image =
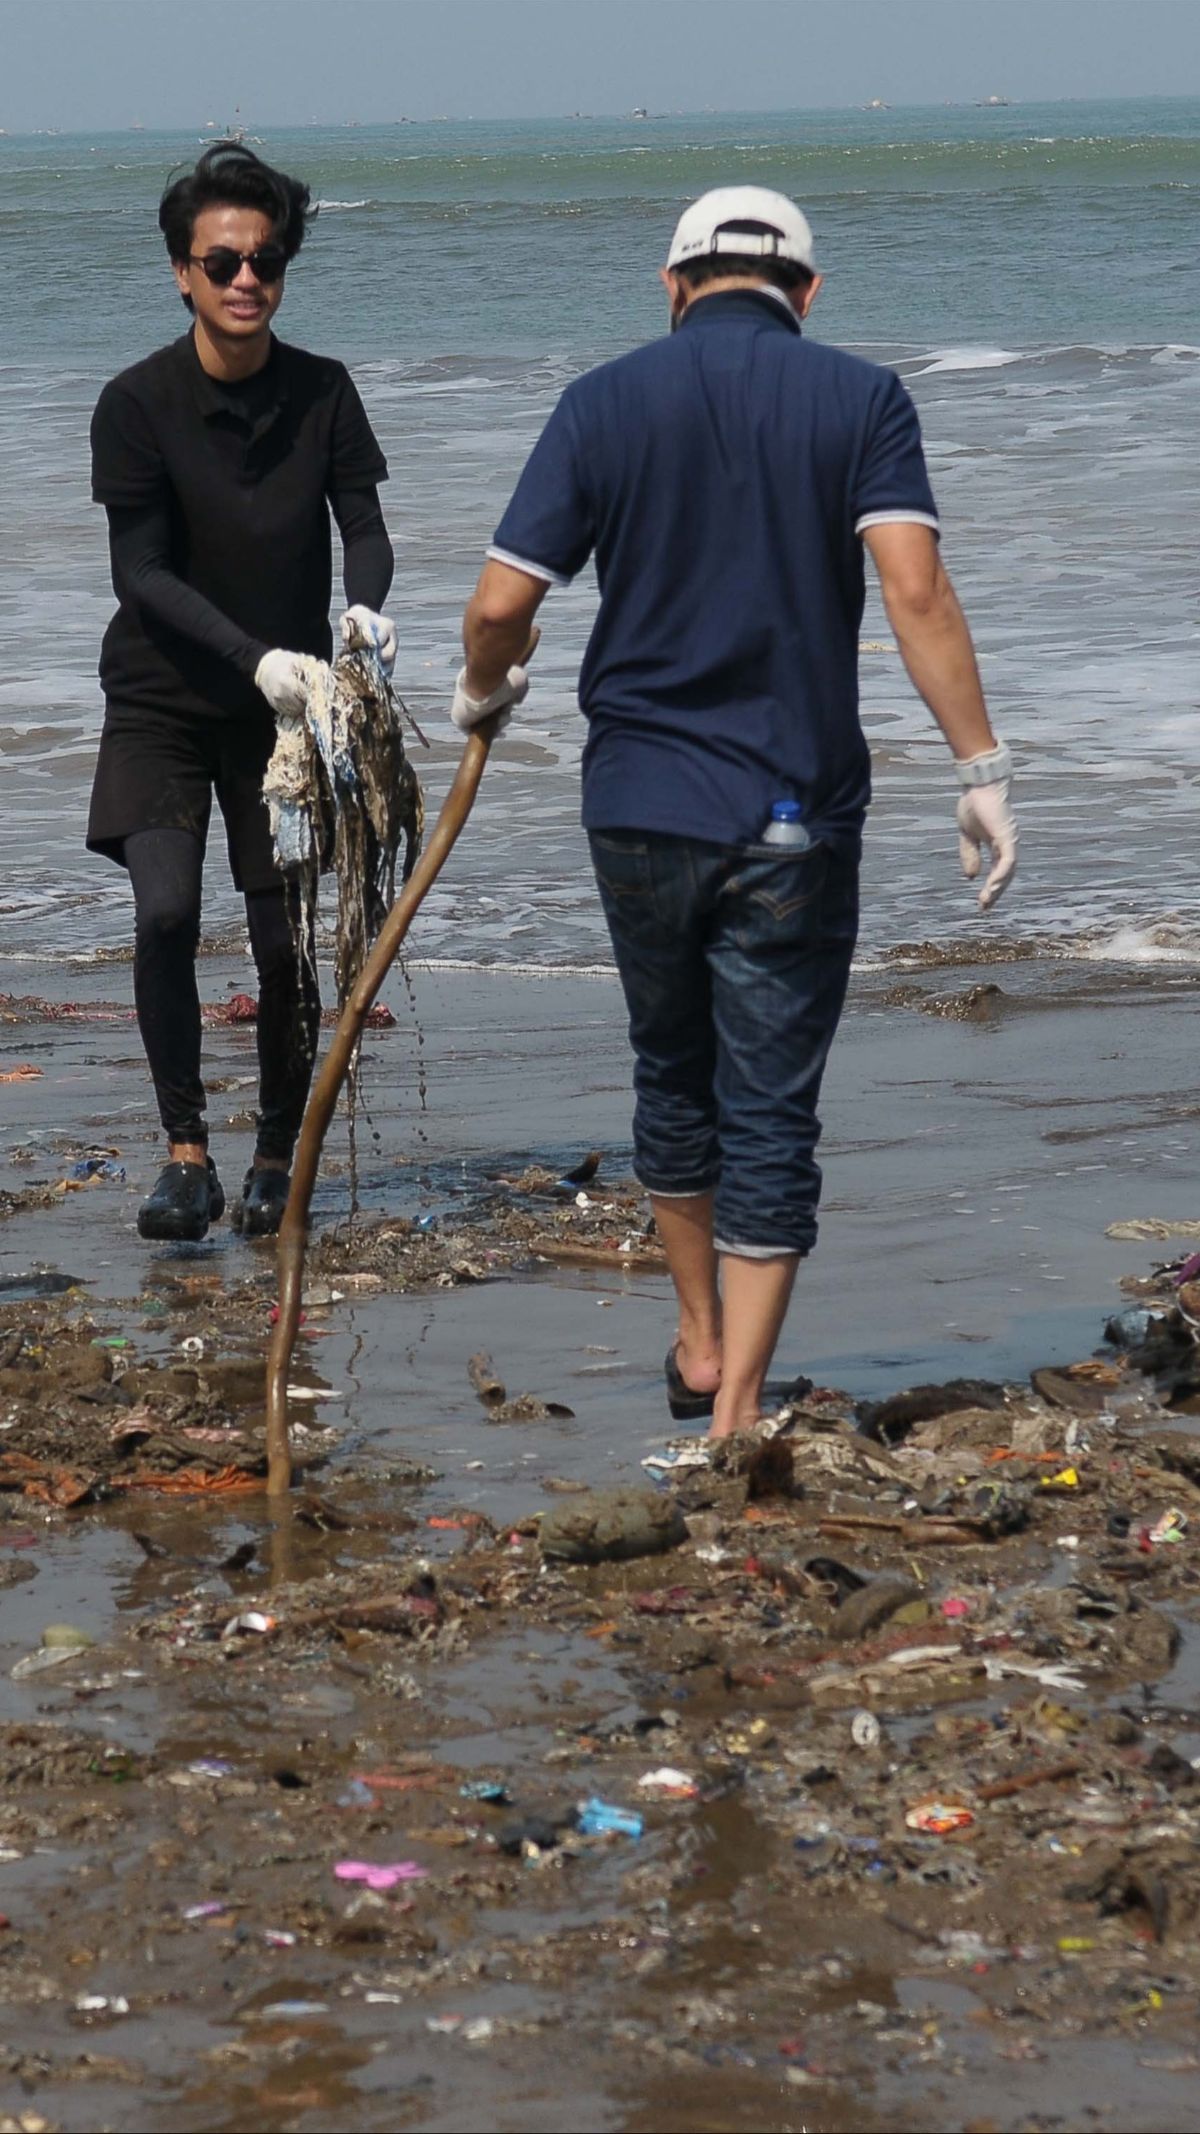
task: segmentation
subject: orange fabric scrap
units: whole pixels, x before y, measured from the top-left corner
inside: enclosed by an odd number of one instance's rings
[[[0,1453],[0,1489],[15,1489],[31,1500],[62,1508],[68,1508],[83,1502],[92,1494],[96,1484],[95,1477],[83,1475],[65,1466],[56,1466],[15,1451]]]
[[[227,1465],[215,1470],[185,1467],[169,1473],[140,1472],[127,1476],[115,1476],[110,1479],[110,1487],[123,1490],[148,1490],[163,1494],[180,1495],[189,1493],[226,1494],[263,1491],[266,1486],[266,1477],[251,1475],[234,1465]]]
[[[1001,1447],[991,1449],[986,1456],[987,1465],[995,1464],[1011,1460],[1019,1460],[1035,1463],[1061,1464],[1064,1456],[1061,1452],[1048,1452],[1036,1453]]]

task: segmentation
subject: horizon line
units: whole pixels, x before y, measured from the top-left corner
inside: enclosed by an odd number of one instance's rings
[[[140,132],[165,135],[189,133],[193,126],[223,139],[256,126],[285,133],[319,130],[378,131],[406,126],[543,124],[570,121],[650,124],[667,120],[726,118],[784,118],[827,112],[857,115],[948,111],[990,111],[1032,109],[1053,105],[1115,105],[1165,103],[1200,103],[1199,89],[1184,93],[1163,90],[1131,94],[1007,97],[993,91],[990,96],[943,98],[928,102],[891,101],[885,98],[864,103],[825,102],[782,106],[705,106],[652,109],[637,106],[620,110],[532,112],[518,114],[444,113],[426,115],[400,114],[390,118],[317,117],[276,119],[242,118],[237,110],[225,129],[209,117],[163,123],[135,118],[99,127],[0,125],[0,139],[27,140],[61,137],[102,138]]]

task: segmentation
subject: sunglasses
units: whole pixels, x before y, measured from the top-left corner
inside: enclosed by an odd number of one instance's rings
[[[240,252],[231,247],[216,246],[204,255],[189,255],[189,263],[199,266],[212,284],[218,287],[226,287],[232,284],[243,265],[248,265],[257,281],[266,287],[282,279],[288,264],[288,256],[280,245],[268,244],[249,252]]]

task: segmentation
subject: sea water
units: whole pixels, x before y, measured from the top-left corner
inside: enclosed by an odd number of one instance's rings
[[[509,123],[425,124],[271,132],[261,152],[308,181],[321,210],[289,278],[280,334],[349,361],[392,468],[383,501],[396,550],[397,681],[434,742],[420,766],[436,805],[459,745],[446,723],[463,604],[522,461],[562,387],[581,371],[665,329],[657,271],[682,204],[716,183],[761,182],[793,193],[809,212],[826,281],[808,331],[896,367],[917,400],[944,525],[944,553],[973,628],[995,726],[1014,746],[1022,837],[1019,880],[987,922],[957,872],[953,778],[942,742],[906,681],[876,594],[863,624],[863,708],[876,784],[865,866],[863,960],[902,959],[911,944],[1137,960],[1200,956],[1195,882],[1200,772],[1196,544],[1200,418],[1200,101]],[[112,605],[102,512],[88,501],[88,418],[104,379],[186,328],[154,220],[162,184],[202,146],[194,135],[138,133],[0,138],[0,755],[4,776],[0,953],[40,959],[118,951],[130,938],[130,899],[122,872],[82,849],[88,789],[102,713],[95,658]],[[420,919],[417,951],[434,962],[589,968],[608,955],[577,816],[583,728],[573,689],[597,594],[591,573],[547,600],[531,698],[495,751],[470,828]],[[229,935],[239,910],[216,829],[206,885],[206,933]]]

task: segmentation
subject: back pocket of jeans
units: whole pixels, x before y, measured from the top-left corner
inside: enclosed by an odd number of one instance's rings
[[[615,898],[643,896],[651,889],[649,845],[640,837],[614,832],[591,831],[588,837],[594,870],[601,888]]]
[[[743,864],[733,884],[748,901],[764,909],[777,924],[783,923],[820,897],[826,878],[827,847],[815,840],[809,847],[799,850],[759,844],[744,847],[742,855]]]

